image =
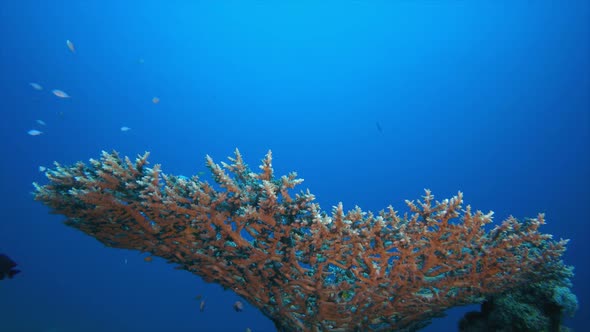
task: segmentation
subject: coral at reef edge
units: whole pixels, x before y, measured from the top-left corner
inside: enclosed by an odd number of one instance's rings
[[[541,215],[521,222],[511,217],[487,232],[484,226],[492,221],[492,212],[473,211],[469,205],[462,210],[463,195],[459,192],[455,197],[438,202],[427,189],[421,201],[405,201],[411,213],[400,216],[391,206],[377,213],[363,211],[358,207],[346,212],[341,203],[329,214],[322,211],[309,190],[293,195],[290,191],[303,181],[295,173],[275,178],[270,151],[263,160],[259,172],[250,171],[237,150],[230,164],[218,165],[207,155],[207,164],[217,185],[212,185],[195,177],[190,178],[163,174],[158,165],[147,167],[147,153],[133,161],[113,153],[103,152],[101,160],[91,160],[89,165],[80,162],[72,166],[58,165],[46,173],[50,183],[42,186],[35,184],[35,198],[68,218],[65,224],[79,229],[110,247],[141,250],[166,259],[199,276],[233,290],[269,317],[280,331],[371,331],[416,330],[428,324],[431,318],[441,316],[446,309],[454,306],[475,303],[529,283],[569,277],[572,270],[561,261],[568,240],[555,241],[538,231],[545,218]]]

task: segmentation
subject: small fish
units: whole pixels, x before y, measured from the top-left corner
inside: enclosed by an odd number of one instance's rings
[[[31,82],[29,83],[32,88],[39,91],[43,89],[43,88],[40,84],[33,82]]]
[[[36,123],[40,124],[38,125],[46,126],[46,123],[42,120],[36,120]]]
[[[153,97],[152,100],[152,101],[154,104],[158,104],[160,101],[161,100],[157,97]]]
[[[243,311],[244,307],[243,303],[240,301],[236,301],[233,305],[233,307],[236,312],[239,312]]]
[[[376,122],[376,126],[378,131],[381,133],[383,133],[383,130],[380,123],[378,122]]]
[[[145,60],[143,58],[139,58],[138,61],[139,64],[144,64],[145,62]]]
[[[148,256],[144,258],[144,261],[147,262],[151,262],[153,261],[153,257],[152,256]]]
[[[251,332],[253,331],[249,328],[246,328],[245,332]]]
[[[0,280],[3,280],[6,276],[10,279],[15,275],[21,271],[14,268],[18,265],[7,256],[3,254],[0,254]]]
[[[202,300],[200,303],[199,309],[201,313],[202,312],[203,312],[205,308],[206,304],[205,300]]]
[[[27,133],[32,136],[37,136],[42,134],[44,133],[40,131],[35,129],[31,129],[33,130],[29,130]]]
[[[131,130],[131,128],[126,126],[124,126],[119,129],[123,132],[126,132],[130,130]]]
[[[60,98],[70,98],[70,97],[67,93],[63,91],[58,89],[54,89],[53,91],[52,89],[52,93],[56,96]]]
[[[201,300],[202,299],[202,295],[198,294],[200,295],[196,295],[195,298],[197,300]]]
[[[73,53],[75,53],[76,49],[75,51],[75,47],[74,45],[70,40],[66,40],[66,44],[69,50]]]
[[[44,172],[48,169],[44,166],[39,166],[38,168],[39,172]]]
[[[128,261],[126,257],[124,260],[124,264],[128,264]]]

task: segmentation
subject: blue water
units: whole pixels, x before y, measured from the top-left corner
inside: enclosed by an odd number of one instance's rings
[[[137,252],[107,248],[92,238],[62,224],[63,218],[32,199],[32,181],[46,183],[38,166],[50,166],[54,160],[67,164],[98,157],[101,150],[116,150],[131,156],[151,150],[151,163],[161,163],[165,173],[189,175],[203,171],[206,153],[221,162],[238,147],[253,169],[271,148],[277,175],[296,170],[325,210],[342,201],[345,207],[379,210],[390,204],[405,212],[404,199],[417,199],[429,187],[439,200],[463,191],[466,203],[484,211],[494,210],[497,223],[510,215],[523,219],[545,211],[548,222],[543,231],[571,240],[564,259],[575,268],[574,290],[580,303],[579,312],[567,325],[583,332],[590,315],[588,308],[590,271],[586,262],[589,251],[590,163],[590,2],[584,1],[191,1],[43,1],[22,0],[0,2],[0,251],[16,259],[22,272],[12,280],[0,281],[0,332],[180,331],[274,331],[272,323],[249,304],[242,313],[232,311],[238,296],[157,259],[147,264]],[[452,309],[449,317],[437,320],[424,331],[452,331],[467,308]],[[61,100],[49,92],[60,88],[72,97]],[[201,313],[196,295],[204,296],[207,306]],[[26,134],[30,128],[44,132],[37,137]],[[66,47],[66,39],[74,42],[75,54]],[[30,87],[30,81],[44,86],[40,92]]]

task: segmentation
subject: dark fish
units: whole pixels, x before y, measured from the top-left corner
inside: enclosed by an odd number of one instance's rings
[[[7,256],[3,254],[0,254],[0,280],[3,280],[7,275],[9,279],[11,278],[15,275],[21,271],[13,268],[17,266],[18,265]]]

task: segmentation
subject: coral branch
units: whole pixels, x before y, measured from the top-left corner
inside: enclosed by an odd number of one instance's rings
[[[411,213],[401,217],[391,206],[377,214],[363,211],[358,207],[346,213],[341,202],[334,207],[331,216],[322,211],[309,191],[292,195],[288,192],[302,182],[294,173],[278,178],[274,177],[271,152],[264,157],[259,173],[251,172],[236,149],[235,157],[220,166],[207,156],[206,163],[218,185],[210,185],[196,177],[190,178],[162,174],[159,165],[147,168],[147,153],[132,162],[116,153],[103,153],[100,161],[91,160],[89,166],[79,163],[69,167],[58,165],[46,173],[50,183],[43,186],[35,185],[35,198],[68,218],[65,224],[79,229],[111,247],[141,250],[162,257],[199,276],[233,290],[270,317],[281,331],[387,331],[397,329],[417,329],[452,306],[481,302],[487,297],[508,291],[526,283],[543,281],[552,276],[568,277],[569,268],[561,262],[567,240],[553,241],[550,235],[539,233],[538,227],[545,222],[543,215],[520,222],[512,217],[487,232],[483,226],[492,222],[492,212],[473,211],[469,205],[462,211],[463,195],[459,192],[455,197],[438,202],[428,189],[421,201],[406,201]]]

